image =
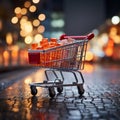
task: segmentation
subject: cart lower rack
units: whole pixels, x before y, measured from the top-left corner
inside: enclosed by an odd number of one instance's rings
[[[30,83],[31,93],[32,95],[36,95],[37,93],[37,88],[35,87],[41,87],[48,88],[49,94],[49,95],[52,99],[55,95],[55,88],[57,88],[57,92],[60,93],[64,92],[63,91],[63,87],[72,86],[76,86],[78,90],[78,93],[82,96],[84,93],[84,87],[83,89],[84,80],[83,76],[80,70],[81,70],[84,68],[84,64],[86,53],[87,45],[88,41],[92,39],[94,36],[94,34],[92,33],[85,36],[67,36],[65,35],[61,36],[61,39],[65,39],[72,38],[76,40],[72,43],[61,46],[59,46],[47,49],[48,50],[28,50],[28,53],[29,63],[35,66],[37,66],[45,68],[50,68],[46,70],[45,71],[46,80],[40,83]],[[75,81],[71,83],[66,84],[64,81],[65,81],[65,77],[63,73],[64,72],[68,72],[74,75]],[[49,76],[49,72],[54,75],[55,79],[54,80],[50,80]],[[79,82],[79,80],[77,76],[79,74],[81,78],[81,81],[83,82]],[[58,74],[59,71],[59,76]]]

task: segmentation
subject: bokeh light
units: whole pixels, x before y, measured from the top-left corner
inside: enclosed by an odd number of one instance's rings
[[[45,27],[42,25],[40,25],[37,29],[37,30],[39,33],[43,33],[45,31]]]
[[[87,50],[85,60],[88,61],[92,61],[94,56],[92,52],[88,51]]]
[[[25,41],[26,44],[31,44],[33,40],[34,39],[30,36],[26,36],[24,41]]]
[[[2,20],[0,18],[0,30],[2,30],[3,24]]]
[[[16,14],[20,14],[21,12],[21,8],[20,7],[16,7],[14,11]]]
[[[39,43],[42,39],[44,37],[40,34],[36,34],[34,38],[35,42]]]
[[[27,36],[26,35],[25,31],[21,30],[20,33],[21,36],[23,37]]]
[[[31,77],[27,77],[26,79],[25,77],[24,83],[29,85],[32,81],[32,78]]]
[[[40,22],[38,19],[34,19],[36,20],[33,20],[33,24],[35,27],[39,26]]]
[[[10,45],[13,43],[13,38],[11,33],[7,33],[6,36],[6,42],[9,46]]]
[[[9,51],[5,50],[3,53],[4,62],[4,66],[8,66],[9,62],[9,60],[10,56]]]
[[[30,21],[26,21],[26,22],[21,24],[21,27],[26,33],[27,34],[31,33],[33,31],[33,27],[31,22]]]
[[[111,20],[114,25],[117,25],[120,21],[120,17],[118,16],[113,16]]]
[[[32,0],[34,4],[35,3],[36,4],[40,2],[40,0]]]
[[[38,18],[40,21],[44,21],[46,18],[45,14],[40,14],[38,17]]]
[[[13,17],[11,20],[12,23],[14,24],[18,23],[18,18],[17,17]]]
[[[25,7],[28,8],[31,6],[31,2],[30,1],[26,1],[24,4]]]
[[[22,8],[21,11],[22,16],[23,15],[27,14],[27,9],[26,8]]]
[[[30,12],[35,12],[37,8],[36,7],[35,5],[31,5],[29,9]]]
[[[28,18],[27,16],[23,16],[20,20],[20,24],[27,22]]]

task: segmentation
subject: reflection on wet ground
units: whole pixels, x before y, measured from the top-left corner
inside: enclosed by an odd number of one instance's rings
[[[0,93],[0,119],[3,120],[7,120],[11,119],[18,120],[78,120],[95,119],[93,120],[104,119],[104,120],[111,119],[116,120],[120,119],[119,115],[120,113],[120,66],[118,65],[97,65],[87,64],[82,72],[85,80],[85,82],[84,86],[85,92],[83,97],[80,97],[76,88],[77,87],[65,87],[62,94],[56,94],[55,98],[51,99],[48,94],[48,89],[38,88],[38,92],[36,96],[32,96],[30,92],[30,90],[29,83],[34,82],[42,82],[45,78],[44,73],[44,69],[39,69],[35,68],[31,74],[29,74],[25,77],[21,79]],[[72,79],[72,75],[71,77],[69,73],[67,73],[67,78],[66,82],[70,82]]]

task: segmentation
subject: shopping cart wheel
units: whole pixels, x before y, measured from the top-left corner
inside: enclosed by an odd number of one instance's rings
[[[81,97],[84,93],[84,91],[83,84],[79,84],[81,85],[77,85],[78,92],[80,95]]]
[[[37,93],[37,90],[35,86],[30,86],[31,90],[31,93],[34,97]]]
[[[63,81],[62,81],[59,79],[58,78],[58,83],[56,83],[57,87],[57,91],[58,93],[62,93],[63,89]]]
[[[56,94],[55,91],[54,87],[50,87],[48,88],[49,92],[49,96],[52,98],[54,98],[55,94]]]
[[[57,89],[58,92],[61,93],[62,93],[63,90],[63,86],[58,86]]]

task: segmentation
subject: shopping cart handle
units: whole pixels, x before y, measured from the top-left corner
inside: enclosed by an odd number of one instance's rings
[[[94,37],[94,33],[89,33],[88,35],[84,36],[68,36],[65,34],[64,34],[60,36],[60,40],[65,39],[71,38],[74,39],[81,39],[79,40],[86,39],[90,40]]]

